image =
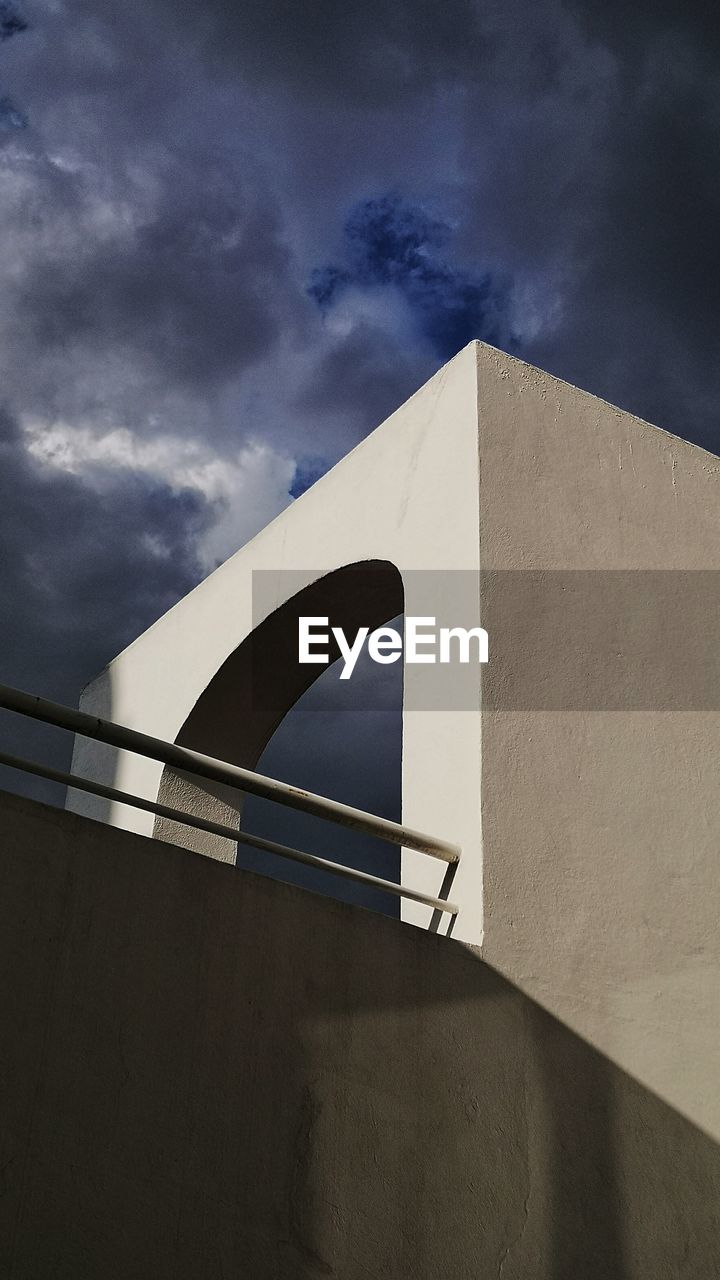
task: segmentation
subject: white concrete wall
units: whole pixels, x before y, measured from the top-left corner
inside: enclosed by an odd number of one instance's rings
[[[475,345],[468,347],[317,484],[124,651],[83,693],[81,708],[172,742],[218,669],[252,630],[252,570],[312,570],[311,579],[344,565],[371,559],[389,560],[405,575],[406,613],[426,612],[427,589],[415,607],[413,570],[478,570],[478,483]],[[453,898],[464,905],[454,935],[478,944],[482,935],[480,799],[477,784],[480,767],[479,678],[476,690],[476,712],[408,711],[403,720],[403,820],[409,825],[463,845],[463,860],[453,887]],[[155,798],[163,769],[155,763],[78,739],[73,762],[75,772],[110,782],[124,791]],[[148,835],[154,830],[152,816],[99,802],[74,792],[68,800],[72,809]],[[406,850],[403,855],[402,882],[437,893],[442,879],[443,864]],[[431,917],[428,909],[408,904],[405,917],[425,926]],[[411,704],[413,672],[406,670],[406,698]]]

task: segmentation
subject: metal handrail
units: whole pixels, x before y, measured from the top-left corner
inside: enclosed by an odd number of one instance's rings
[[[459,846],[330,799],[205,755],[175,743],[169,743],[157,738],[0,684],[0,707],[156,760],[178,770],[191,773],[282,804],[426,854],[449,863],[457,862],[460,854]]]
[[[0,763],[10,767],[177,821],[206,832],[240,842],[261,850],[350,879],[356,880],[395,895],[413,900],[442,912],[457,915],[458,907],[444,899],[437,898],[370,874],[242,831],[231,827],[198,817],[162,804],[144,799],[105,785],[0,751]]]
[[[0,684],[0,707],[156,760],[179,770],[236,788],[366,833],[394,844],[408,847],[445,861],[451,874],[455,869],[461,853],[458,846],[346,805],[174,744]],[[357,870],[196,816],[53,768],[0,752],[0,763],[109,799],[141,809],[232,840],[383,889],[390,893],[423,903],[440,912],[456,915],[459,907],[443,898],[433,897]],[[446,875],[441,893],[452,880]]]

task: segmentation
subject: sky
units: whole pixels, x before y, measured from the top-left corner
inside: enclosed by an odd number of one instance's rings
[[[343,0],[241,0],[0,0],[0,680],[76,705],[81,686],[175,601],[277,514],[471,339],[482,338],[720,454],[720,368],[717,315],[720,292],[720,28],[708,6],[693,3],[557,0]],[[47,757],[59,761],[67,748],[50,733]],[[15,748],[36,732],[12,724]]]

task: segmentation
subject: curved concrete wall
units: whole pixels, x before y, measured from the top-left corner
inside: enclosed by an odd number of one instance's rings
[[[456,942],[82,818],[3,795],[0,799],[0,1273],[9,1280],[180,1280],[225,1276],[269,1280],[386,1280],[700,1280],[720,1273],[719,1146]]]

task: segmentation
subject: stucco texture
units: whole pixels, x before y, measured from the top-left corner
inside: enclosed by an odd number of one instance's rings
[[[484,957],[543,1005],[718,1139],[720,1132],[720,795],[717,779],[720,750],[720,459],[538,370],[480,345],[477,351],[480,459],[480,556],[485,586],[483,616],[491,638],[490,663],[483,676],[482,783]]]
[[[602,1280],[708,1280],[720,1272],[720,1151],[713,1141],[457,942],[265,879],[158,841],[2,794],[0,801],[0,1274],[11,1280],[173,1280],[247,1276],[257,1280],[387,1280]]]

